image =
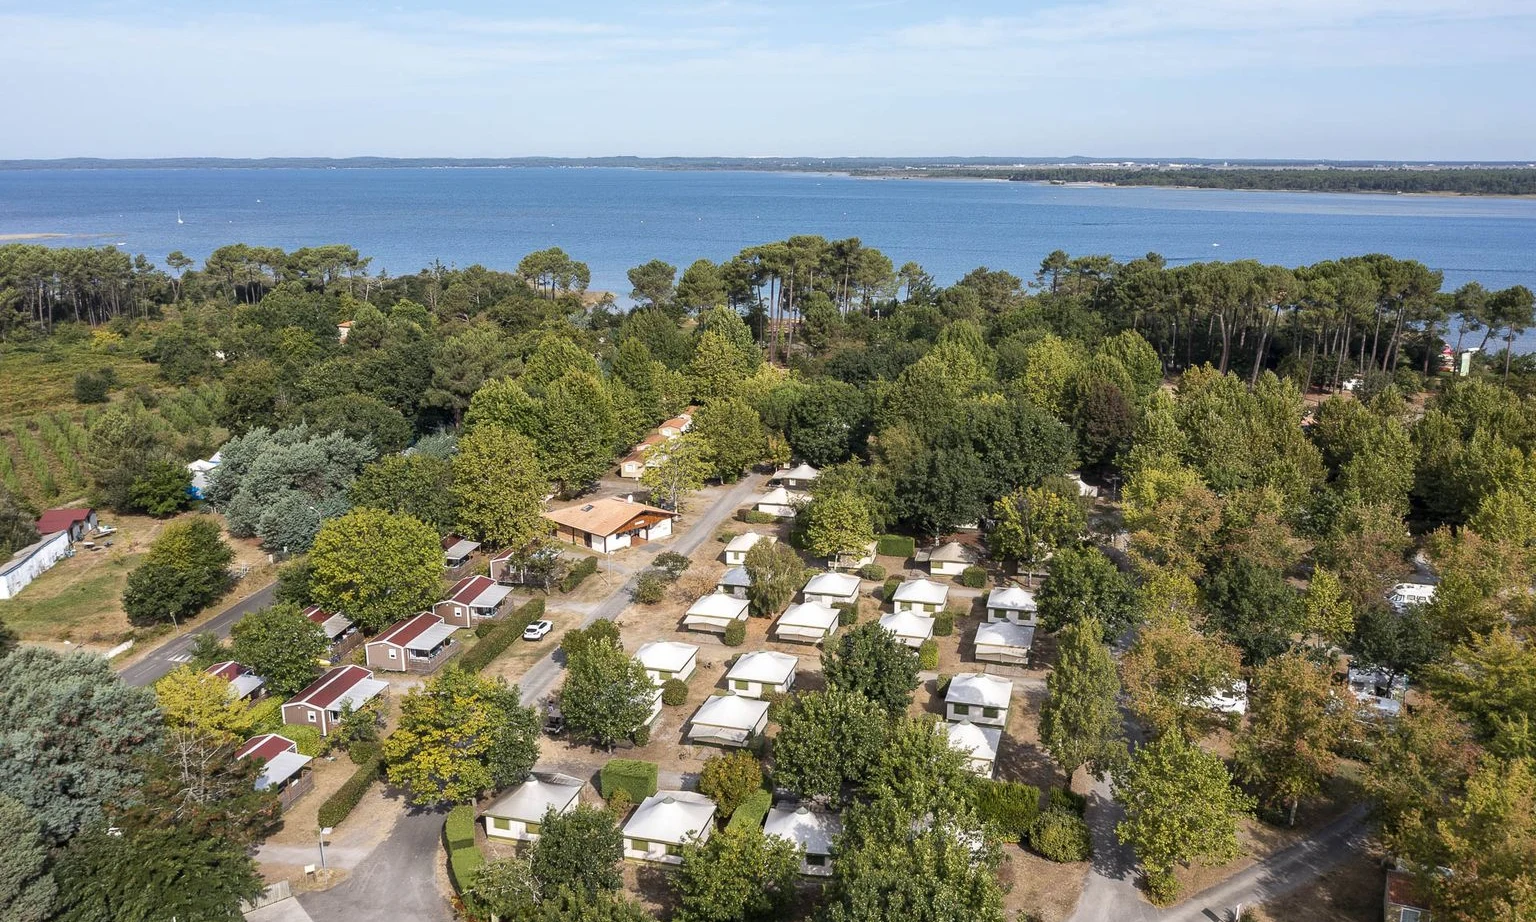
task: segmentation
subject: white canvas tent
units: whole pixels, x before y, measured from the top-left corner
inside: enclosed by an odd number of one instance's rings
[[[716,806],[710,798],[694,792],[668,790],[658,792],[645,799],[635,810],[623,827],[624,856],[635,859],[673,864],[681,864],[682,848],[687,842],[706,842],[712,830]]]
[[[942,730],[947,734],[950,747],[968,756],[968,770],[982,777],[992,778],[1002,733],[1001,727],[980,727],[967,719],[956,723],[945,723]]]
[[[908,612],[899,612],[882,616],[879,620],[880,625],[895,636],[897,640],[908,646],[916,648],[933,636],[935,618]]]
[[[689,741],[739,747],[744,746],[755,736],[762,732],[767,722],[768,702],[736,695],[713,696],[704,702],[690,720],[687,736]]]
[[[718,593],[712,593],[699,599],[687,610],[683,622],[684,627],[693,630],[723,632],[731,621],[746,621],[749,603],[745,600]]]
[[[1024,665],[1028,663],[1035,630],[1034,626],[1013,624],[1007,620],[993,623],[984,622],[978,625],[975,635],[975,658],[979,661],[1015,665]]]
[[[779,618],[774,631],[780,640],[815,643],[832,636],[837,631],[839,612],[829,606],[816,602],[804,602],[792,606]]]

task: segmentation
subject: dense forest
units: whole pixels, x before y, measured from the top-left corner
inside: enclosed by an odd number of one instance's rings
[[[1447,169],[1404,168],[1382,169],[1306,168],[1288,169],[1187,167],[1175,170],[1086,167],[1042,167],[1010,171],[1010,180],[1034,182],[1091,182],[1130,186],[1156,186],[1222,189],[1303,191],[1347,193],[1434,193],[1506,196],[1536,194],[1536,168],[1469,168]]]
[[[1281,825],[1345,757],[1359,762],[1388,847],[1415,867],[1440,919],[1477,920],[1530,914],[1536,790],[1536,616],[1536,361],[1512,354],[1512,338],[1534,323],[1529,289],[1441,291],[1441,276],[1420,264],[1377,254],[1290,268],[1242,262],[1168,266],[1155,254],[1127,262],[1053,252],[1028,278],[980,267],[949,287],[854,240],[797,236],[682,269],[655,260],[630,270],[632,310],[588,293],[588,267],[558,248],[525,255],[514,272],[435,265],[404,277],[375,273],[354,248],[221,247],[200,266],[175,253],[164,269],[114,250],[0,247],[0,369],[11,361],[141,363],[154,373],[135,383],[87,366],[62,404],[92,409],[77,448],[81,483],[102,507],[166,516],[186,507],[184,462],[222,445],[225,458],[208,491],[231,530],[283,554],[313,548],[308,599],[378,566],[346,554],[408,533],[435,581],[444,529],[535,556],[544,494],[580,495],[654,424],[693,404],[694,426],[668,457],[675,501],[707,479],[733,480],[755,465],[804,460],[824,470],[795,521],[795,542],[830,557],[892,531],[930,543],[975,525],[996,561],[1051,570],[1040,600],[1043,628],[1059,636],[1057,675],[1079,674],[1107,718],[1092,738],[1064,680],[1048,687],[1043,742],[1062,767],[1121,768],[1124,789],[1239,813],[1253,805]],[[0,699],[37,740],[66,700],[46,689],[55,679],[111,699],[71,745],[99,736],[117,748],[86,788],[43,789],[19,772],[0,778],[0,820],[9,804],[19,866],[80,919],[109,918],[102,869],[146,856],[134,887],[202,839],[234,842],[210,858],[214,883],[187,910],[222,919],[255,880],[244,847],[271,828],[271,799],[176,815],[180,755],[197,746],[101,670],[30,649],[0,656]],[[916,819],[878,813],[863,858],[838,865],[825,919],[861,919],[896,887],[926,887],[921,855],[897,849],[902,881],[880,878],[894,831]],[[1328,678],[1344,654],[1416,690],[1403,719],[1360,727],[1340,724]],[[1251,682],[1252,716],[1228,769],[1197,746],[1208,710],[1201,702],[1241,676]],[[1159,811],[1133,808],[1122,835],[1135,844],[1151,886],[1170,886],[1173,865],[1225,851],[1172,845]],[[1152,738],[1126,765],[1117,701],[1121,679],[1103,641],[1134,640],[1119,668],[1132,709]],[[36,479],[7,477],[0,503],[0,538],[24,541]],[[996,880],[946,861],[978,918],[1001,918]],[[1439,591],[1428,605],[1393,608],[1386,593],[1419,565],[1434,572]],[[164,578],[130,585],[147,620],[178,610]],[[972,804],[939,791],[925,831],[959,849],[933,817],[971,819]],[[1070,473],[1106,487],[1110,515],[1088,523]],[[1440,370],[1442,347],[1482,347],[1467,379]],[[215,771],[227,798],[250,783],[220,762]],[[197,439],[167,421],[166,406],[199,418]],[[783,719],[815,729],[811,704],[795,704]],[[396,615],[383,592],[378,612],[356,609],[381,627]],[[8,734],[0,754],[20,759],[31,743]],[[887,787],[925,773],[891,763]],[[849,783],[881,785],[875,768]],[[81,771],[71,752],[46,757]]]

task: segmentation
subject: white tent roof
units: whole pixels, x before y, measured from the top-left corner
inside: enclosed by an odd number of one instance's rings
[[[1194,702],[1198,706],[1222,713],[1245,714],[1247,707],[1247,684],[1243,681],[1237,681],[1231,688],[1224,691],[1219,691],[1212,695]]]
[[[349,705],[354,709],[358,708],[388,688],[388,683],[384,681],[370,678],[360,680],[349,690],[335,701],[329,710],[340,711]]]
[[[957,674],[951,679],[946,696],[946,703],[955,703],[997,708],[1008,708],[1014,684],[1010,680],[982,673]]]
[[[1001,738],[1001,728],[993,727],[980,727],[966,720],[955,723],[945,724],[950,747],[968,755],[972,758],[991,762],[996,760]]]
[[[285,751],[277,754],[264,763],[254,785],[257,790],[262,790],[282,783],[292,777],[311,761],[311,757],[292,751]]]
[[[884,615],[878,620],[881,626],[899,637],[914,637],[926,639],[932,636],[934,622],[934,618],[910,612],[904,612]]]
[[[960,542],[950,542],[932,550],[929,555],[930,560],[945,562],[971,562],[977,559],[977,554],[973,549]]]
[[[654,641],[642,645],[637,651],[634,658],[645,668],[664,672],[678,672],[685,668],[689,662],[695,658],[699,649],[696,645],[671,641]]]
[[[798,658],[793,655],[771,651],[755,651],[742,654],[731,667],[726,676],[727,680],[741,680],[772,684],[778,684],[787,681],[797,668]]]
[[[416,637],[409,641],[404,645],[407,650],[429,651],[453,635],[458,629],[455,625],[444,622],[440,622],[429,627]]]
[[[750,587],[752,583],[751,576],[744,566],[735,566],[726,570],[718,581],[718,585],[737,587]]]
[[[800,481],[817,479],[820,470],[804,462],[792,468],[777,470],[771,479],[776,480],[795,480]]]
[[[698,599],[687,611],[687,615],[691,617],[737,619],[744,617],[748,606],[748,601],[720,593],[712,593]]]
[[[1033,593],[1018,587],[1003,587],[999,586],[990,591],[986,604],[988,608],[1028,611],[1032,612],[1037,610],[1037,604]]]
[[[559,773],[531,773],[527,779],[493,802],[483,810],[481,814],[527,822],[539,822],[551,807],[558,813],[563,813],[576,803],[584,782],[570,776]]]
[[[1031,649],[1035,628],[1029,625],[1017,625],[1007,622],[988,623],[984,622],[977,627],[975,638],[976,646],[993,646]]]
[[[704,795],[685,791],[659,791],[643,801],[623,826],[624,837],[651,842],[682,844],[707,829],[712,822],[716,811],[715,803]]]
[[[845,597],[855,595],[861,587],[861,579],[853,574],[828,572],[817,574],[809,579],[802,591],[807,594],[830,595]]]
[[[709,698],[700,706],[691,719],[692,724],[751,732],[759,726],[769,707],[769,702],[735,695],[723,695]]]
[[[896,601],[932,604],[943,604],[947,601],[948,586],[925,579],[917,579],[903,582],[898,587],[892,598]]]
[[[822,631],[832,629],[837,623],[839,614],[836,609],[818,602],[808,602],[791,605],[780,618],[777,625],[780,631],[786,628],[795,628],[814,629]]]
[[[767,835],[779,836],[802,848],[807,854],[830,855],[833,840],[842,832],[841,818],[836,814],[811,810],[806,807],[775,806],[768,813],[763,831]]]
[[[754,532],[747,532],[733,538],[726,546],[726,550],[730,552],[739,552],[743,553],[749,550],[761,540],[766,540],[771,544],[777,541],[777,537]]]
[[[792,505],[805,499],[804,494],[790,491],[782,487],[777,487],[759,497],[756,505],[779,505],[783,506]]]

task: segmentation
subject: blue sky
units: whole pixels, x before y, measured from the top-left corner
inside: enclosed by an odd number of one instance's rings
[[[1452,160],[1535,158],[1536,4],[1533,0],[1095,0],[1088,2],[633,0],[629,2],[369,4],[353,0],[178,2],[0,2],[0,88],[7,110],[0,157],[161,156],[884,155],[1318,157]]]

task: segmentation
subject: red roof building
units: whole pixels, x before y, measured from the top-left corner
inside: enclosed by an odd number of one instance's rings
[[[369,670],[359,666],[351,665],[330,669],[282,706],[283,723],[316,727],[323,736],[327,735],[340,719],[344,708],[357,709],[386,689],[388,683],[375,679]]]
[[[40,535],[47,535],[62,531],[68,532],[71,542],[80,540],[85,534],[97,528],[97,516],[92,508],[51,508],[42,514],[35,524]]]
[[[423,612],[391,626],[366,645],[364,658],[370,667],[394,671],[429,671],[443,661],[457,627],[428,612]]]

